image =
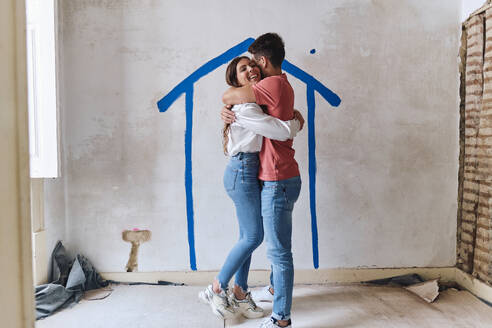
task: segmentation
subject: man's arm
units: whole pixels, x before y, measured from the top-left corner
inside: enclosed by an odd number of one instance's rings
[[[256,98],[255,94],[251,85],[247,85],[240,88],[231,87],[225,92],[222,99],[224,104],[228,105],[232,105],[246,103],[252,103],[256,102]]]
[[[221,118],[226,124],[230,124],[234,123],[235,119],[235,115],[233,111],[231,110],[232,106],[233,105],[224,105],[221,111]]]

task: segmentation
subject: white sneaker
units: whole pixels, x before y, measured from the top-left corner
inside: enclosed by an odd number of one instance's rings
[[[266,286],[258,290],[256,290],[252,291],[253,297],[257,302],[273,302],[274,296],[270,291],[270,286]]]
[[[273,318],[269,318],[265,320],[264,320],[260,326],[260,328],[277,328],[282,327],[277,324],[275,319]],[[283,328],[292,328],[292,324],[289,322],[289,324]]]
[[[198,296],[201,301],[205,303],[210,305],[212,310],[215,315],[222,319],[229,319],[235,317],[235,312],[233,307],[230,303],[227,296],[226,292],[222,290],[220,294],[215,293],[212,288],[212,285],[209,285],[205,290],[200,292]]]
[[[231,302],[235,308],[236,311],[240,313],[245,317],[249,319],[258,318],[263,317],[264,313],[264,309],[256,305],[251,296],[250,292],[246,292],[246,298],[242,300],[237,299],[233,293],[231,297]]]

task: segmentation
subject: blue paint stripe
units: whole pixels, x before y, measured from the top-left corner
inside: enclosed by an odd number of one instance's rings
[[[254,38],[248,38],[242,42],[204,64],[185,79],[174,88],[157,103],[160,112],[165,112],[176,100],[180,95],[188,90],[194,83],[220,66],[227,63],[234,58],[247,51],[250,45],[254,42]]]
[[[310,202],[311,221],[312,239],[313,261],[314,268],[318,269],[319,265],[318,236],[317,218],[316,209],[316,173],[317,169],[316,164],[316,151],[315,128],[315,90],[311,85],[307,85],[307,90],[308,123],[308,145],[309,167],[309,180]]]
[[[194,226],[193,190],[192,177],[192,138],[193,116],[193,100],[194,90],[192,84],[186,91],[186,118],[185,141],[185,186],[186,198],[187,218],[188,238],[189,248],[190,266],[193,271],[197,270],[196,261],[195,245]]]
[[[339,96],[334,93],[329,89],[323,85],[315,78],[296,66],[292,64],[288,61],[284,60],[282,65],[282,69],[290,74],[306,83],[308,87],[313,89],[319,93],[325,100],[333,106],[336,107],[342,102]]]

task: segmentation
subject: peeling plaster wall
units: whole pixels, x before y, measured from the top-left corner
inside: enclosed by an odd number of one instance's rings
[[[416,1],[350,0],[295,2],[276,1],[239,3],[213,0],[185,2],[82,0],[60,2],[60,60],[63,90],[61,98],[65,183],[54,184],[50,189],[64,188],[67,244],[72,251],[83,253],[102,271],[124,271],[131,245],[121,240],[121,230],[135,227],[152,230],[152,240],[139,247],[139,271],[189,270],[184,183],[184,150],[185,102],[183,96],[165,113],[158,113],[156,102],[202,64],[245,39],[275,30],[284,38],[288,60],[315,77],[341,97],[343,103],[335,110],[316,95],[317,200],[320,268],[353,267],[422,267],[451,266],[455,264],[457,196],[459,102],[458,59],[461,1]],[[221,149],[221,92],[226,89],[223,66],[196,82],[194,95],[193,178],[197,264],[199,270],[219,269],[238,235],[233,206],[222,187],[222,176],[226,161]],[[293,248],[296,268],[312,268],[311,230],[309,213],[307,131],[302,131],[294,143],[303,181],[303,190],[294,211]],[[306,114],[306,91],[303,83],[289,75],[296,94],[296,107]],[[253,257],[252,268],[269,268],[263,244]],[[47,208],[60,206],[48,201]]]
[[[465,21],[472,13],[478,9],[483,5],[489,1],[485,0],[462,0],[462,21]]]
[[[459,268],[488,283],[492,282],[492,248],[491,189],[491,165],[490,152],[492,148],[490,107],[492,90],[491,75],[491,53],[492,47],[490,26],[492,22],[492,9],[489,8],[468,19],[463,25],[462,40],[460,52],[460,72],[461,76],[460,95],[461,99],[460,106],[461,119],[460,126],[460,163],[458,200],[457,255],[458,259],[457,264]]]

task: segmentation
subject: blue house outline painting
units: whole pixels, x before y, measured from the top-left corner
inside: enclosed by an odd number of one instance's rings
[[[246,52],[255,39],[249,38],[209,61],[196,70],[177,85],[157,103],[160,112],[166,112],[173,103],[184,93],[185,95],[186,124],[185,133],[185,187],[189,252],[190,266],[192,270],[197,270],[196,261],[194,230],[194,212],[192,186],[192,139],[193,117],[193,103],[194,83],[204,76],[236,57]],[[330,105],[336,107],[341,103],[341,99],[334,93],[323,85],[316,79],[285,59],[282,65],[282,69],[305,83],[307,88],[307,97],[308,117],[307,121],[308,131],[309,190],[311,221],[312,239],[313,261],[314,268],[319,268],[318,236],[316,207],[316,165],[315,142],[315,91],[319,93]]]

